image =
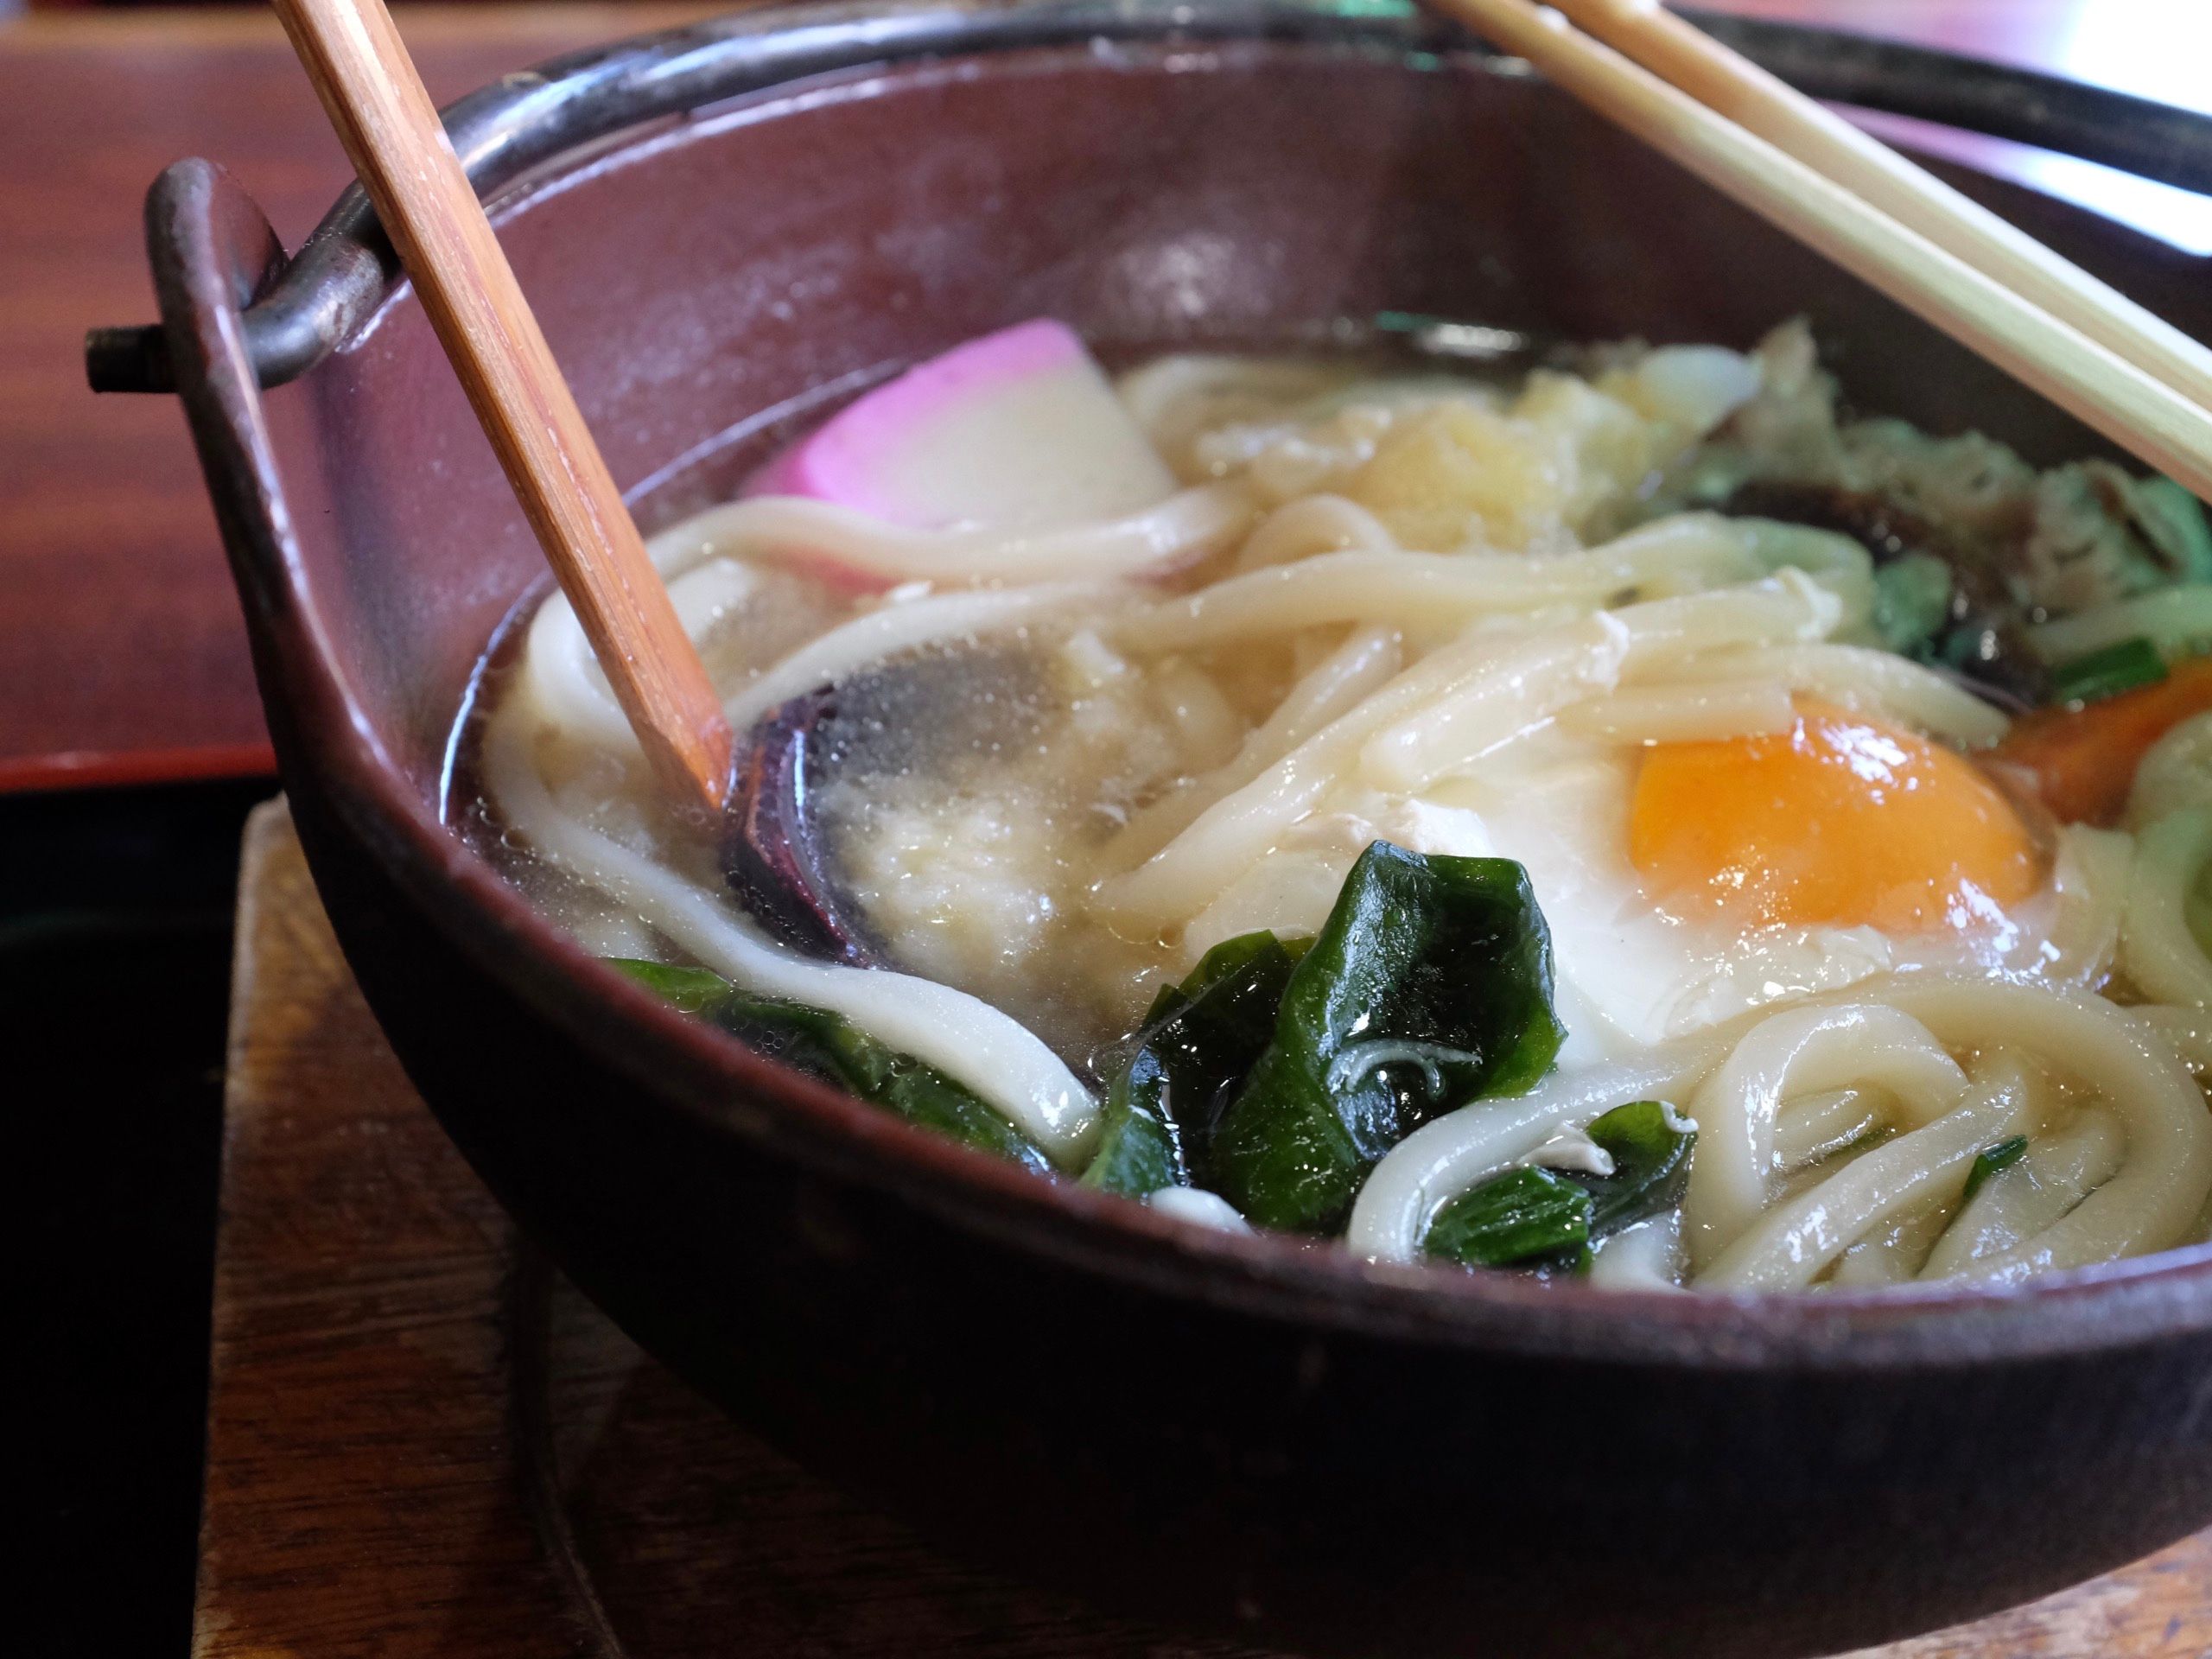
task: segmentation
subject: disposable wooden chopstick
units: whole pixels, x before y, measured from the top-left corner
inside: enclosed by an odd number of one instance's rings
[[[1427,0],[1431,6],[1526,60],[1590,107],[1939,328],[2201,497],[2212,498],[2212,412],[1808,167],[1552,14],[1520,0]]]
[[[1864,131],[1650,0],[1551,0],[1557,10],[1685,92],[1781,149],[2204,407],[2212,409],[2212,352]]]
[[[524,511],[659,780],[676,801],[720,819],[731,780],[733,738],[716,692],[660,578],[381,0],[276,0],[276,9],[410,276]]]

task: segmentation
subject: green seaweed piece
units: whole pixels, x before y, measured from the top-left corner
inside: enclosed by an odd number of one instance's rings
[[[1445,1204],[1432,1221],[1423,1243],[1426,1253],[1478,1268],[1535,1267],[1557,1271],[1580,1271],[1589,1264],[1592,1247],[1605,1237],[1678,1205],[1687,1185],[1697,1130],[1667,1103],[1643,1100],[1615,1108],[1591,1123],[1585,1133],[1613,1160],[1611,1174],[1526,1166],[1496,1176]]]
[[[1580,1172],[1561,1172],[1591,1193],[1593,1202],[1590,1227],[1593,1242],[1676,1205],[1686,1190],[1698,1132],[1694,1122],[1680,1116],[1670,1103],[1643,1100],[1615,1108],[1592,1122],[1585,1133],[1613,1159],[1613,1173],[1604,1177]]]
[[[1163,987],[1106,1096],[1099,1146],[1080,1184],[1132,1197],[1192,1182],[1194,1166],[1202,1167],[1220,1101],[1226,1091],[1247,1075],[1270,1040],[1286,988],[1308,940],[1284,944],[1272,932],[1258,931],[1217,944],[1181,984]]]
[[[607,962],[686,1012],[710,1021],[771,1058],[783,1060],[906,1120],[971,1147],[1046,1173],[1052,1165],[1040,1147],[973,1091],[930,1065],[892,1049],[840,1014],[782,1000],[752,996],[704,969],[675,967],[627,958],[606,958]]]
[[[1524,1166],[1491,1178],[1446,1203],[1431,1223],[1424,1246],[1428,1253],[1468,1266],[1492,1268],[1522,1267],[1582,1271],[1590,1264],[1594,1202],[1587,1189],[1557,1171]]]
[[[1271,1040],[1221,1121],[1210,1155],[1214,1186],[1255,1224],[1324,1231],[1343,1217],[1365,1173],[1406,1134],[1435,1114],[1485,1096],[1520,1091],[1548,1071],[1565,1034],[1554,1013],[1551,939],[1522,867],[1509,860],[1421,855],[1378,840],[1354,864],[1324,929],[1289,980]]]

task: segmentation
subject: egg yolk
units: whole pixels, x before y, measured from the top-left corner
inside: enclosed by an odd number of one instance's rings
[[[1630,855],[1662,904],[1707,903],[1745,925],[1871,925],[1890,933],[1971,925],[2027,897],[2040,883],[2040,857],[2024,823],[2005,798],[1971,761],[1939,744],[1864,717],[1802,703],[1787,733],[1656,746],[1646,753],[1632,793]]]

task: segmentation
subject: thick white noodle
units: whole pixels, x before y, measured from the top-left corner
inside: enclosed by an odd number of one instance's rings
[[[1201,765],[1225,765],[1233,760],[1249,730],[1248,723],[1212,677],[1193,663],[1174,660],[1154,671],[1150,687],[1156,706],[1179,737],[1180,752]]]
[[[1123,870],[1150,857],[1224,796],[1245,785],[1322,728],[1343,715],[1399,671],[1402,658],[1398,633],[1384,627],[1359,627],[1291,689],[1266,721],[1249,734],[1236,756],[1224,766],[1198,776],[1134,815],[1100,855],[1102,868]]]
[[[2143,1005],[2128,1009],[2130,1014],[2152,1028],[2192,1071],[2202,1076],[2212,1074],[2212,1009],[2199,1007]]]
[[[1367,736],[1357,751],[1357,774],[1360,783],[1395,793],[1413,794],[1477,760],[1573,703],[1616,685],[1633,637],[1617,613],[1600,613],[1501,649],[1487,666],[1419,710]]]
[[[899,652],[1002,631],[1058,612],[1108,614],[1129,601],[1135,590],[1122,583],[1062,582],[1014,588],[962,590],[912,598],[893,597],[813,639],[725,698],[725,715],[741,731],[776,705]],[[519,668],[520,692],[534,701],[541,717],[576,744],[630,755],[639,750],[635,736],[599,668],[572,607],[558,592],[550,594],[532,620]],[[755,570],[730,558],[712,556],[677,574],[670,581],[670,594],[687,633],[696,640],[753,595],[760,578]],[[667,545],[658,559],[674,564],[677,550]]]
[[[2056,1224],[2013,1248],[1976,1261],[1968,1271],[1976,1277],[2012,1283],[2040,1272],[2113,1260],[2183,1243],[2212,1188],[2212,1116],[2196,1083],[2168,1043],[2124,1010],[2100,999],[2006,982],[1900,977],[1873,993],[1878,1000],[1915,1016],[1947,1045],[1989,1052],[2005,1048],[2043,1058],[2061,1073],[2093,1090],[2121,1122],[2126,1135],[2126,1160],[2117,1173]]]
[[[2137,766],[2127,807],[2127,822],[2137,828],[2186,808],[2212,806],[2212,711],[2180,721],[2150,747]]]
[[[1878,1127],[1891,1108],[1878,1090],[1849,1087],[1797,1096],[1783,1103],[1773,1128],[1773,1166],[1776,1172],[1786,1175],[1839,1151]]]
[[[1096,1105],[1067,1066],[1035,1035],[989,1003],[947,986],[909,975],[810,962],[770,944],[721,903],[654,860],[587,826],[559,807],[539,777],[531,754],[533,720],[526,702],[502,709],[486,732],[485,779],[510,832],[521,836],[544,861],[598,888],[644,919],[703,964],[754,994],[785,998],[843,1015],[887,1045],[938,1068],[990,1103],[1064,1167],[1076,1162],[1096,1135]]]
[[[1225,1232],[1249,1233],[1253,1230],[1242,1214],[1226,1199],[1207,1190],[1186,1187],[1167,1187],[1152,1192],[1143,1200],[1148,1207],[1192,1224]]]
[[[1615,742],[1638,745],[1721,740],[1786,733],[1793,723],[1795,710],[1787,688],[1780,683],[1745,679],[1634,689],[1591,699],[1564,710],[1560,724],[1569,732]]]
[[[1482,616],[1612,604],[1624,593],[1646,597],[1683,594],[1752,580],[1761,574],[1747,534],[1711,514],[1689,514],[1663,519],[1592,550],[1553,554],[1408,552],[1366,547],[1318,553],[1294,563],[1271,563],[1138,613],[1124,623],[1116,642],[1133,651],[1170,651],[1317,626],[1358,620],[1447,632]]]
[[[2101,986],[2117,957],[2135,851],[2134,839],[2123,832],[2069,824],[2060,830],[2052,871],[2053,917],[2044,944],[2043,976],[2051,982],[2093,989]]]
[[[1974,1261],[2012,1249],[2060,1220],[2119,1169],[2125,1152],[2126,1135],[2110,1112],[2092,1109],[2070,1130],[2033,1144],[2019,1161],[1990,1177],[1938,1240],[1919,1275],[1932,1281],[1965,1272]]]
[[[1590,1274],[1590,1282],[1606,1288],[1679,1292],[1679,1217],[1671,1211],[1628,1227],[1599,1244]]]
[[[2030,639],[2048,662],[2063,663],[2111,645],[2143,636],[2169,654],[2212,635],[2212,584],[2183,584],[2149,592],[2030,628]]]
[[[1359,755],[1359,777],[1373,787],[1411,792],[1461,770],[1545,719],[1599,692],[1610,692],[1625,677],[1669,666],[1688,654],[1780,639],[1817,638],[1836,626],[1840,609],[1834,595],[1794,569],[1755,583],[1627,606],[1530,637],[1519,652],[1503,652],[1491,666],[1366,739]]]
[[[1677,668],[1674,677],[1687,682],[1746,681],[1816,696],[1853,711],[1886,716],[1950,742],[1974,747],[1993,742],[2005,734],[2011,722],[2003,713],[1933,670],[1889,652],[1865,646],[1824,642],[1757,648],[1691,659]]]
[[[1625,607],[1526,633],[1471,632],[1422,658],[1249,783],[1217,801],[1142,866],[1101,882],[1093,894],[1096,909],[1125,925],[1162,930],[1189,920],[1348,778],[1401,794],[1416,791],[1592,694],[1611,691],[1631,666],[1664,668],[1693,653],[1732,646],[1817,638],[1835,626],[1841,609],[1834,594],[1792,569],[1754,583]]]
[[[574,741],[622,753],[639,752],[636,736],[599,666],[581,624],[567,598],[557,590],[549,594],[532,619],[518,673],[544,717]],[[735,560],[713,558],[668,576],[669,594],[686,633],[696,641],[729,612],[742,607],[753,595],[760,579],[756,572]]]
[[[1398,545],[1391,532],[1368,509],[1342,496],[1325,493],[1300,497],[1272,511],[1249,535],[1233,563],[1236,571],[1245,572],[1343,550],[1389,551]]]
[[[2212,963],[2188,924],[2189,898],[2212,854],[2212,808],[2197,807],[2173,812],[2146,827],[2138,837],[2120,931],[2120,959],[2125,975],[2147,996],[2169,1003],[2212,1007]]]
[[[1402,1141],[1377,1164],[1355,1200],[1345,1241],[1354,1254],[1377,1261],[1418,1261],[1429,1224],[1439,1207],[1488,1177],[1517,1163],[1562,1127],[1580,1126],[1614,1107],[1644,1099],[1677,1099],[1726,1053],[1729,1037],[1717,1032],[1670,1043],[1635,1061],[1555,1075],[1520,1096],[1478,1101],[1433,1120]]]
[[[1840,1288],[1879,1287],[1906,1282],[1920,1272],[1946,1224],[1951,1205],[1951,1198],[1939,1191],[1929,1198],[1892,1212],[1885,1222],[1871,1229],[1839,1257],[1827,1282]]]
[[[1222,797],[1139,868],[1100,882],[1093,898],[1099,912],[1135,927],[1166,928],[1192,917],[1271,847],[1280,834],[1307,814],[1351,770],[1367,736],[1398,715],[1424,708],[1510,657],[1527,673],[1533,668],[1591,668],[1592,652],[1604,653],[1604,621],[1588,616],[1582,623],[1536,635],[1477,635],[1433,652],[1323,728],[1250,781]]]
[[[1782,521],[1738,517],[1728,521],[1747,537],[1762,571],[1770,574],[1793,568],[1829,587],[1842,600],[1854,627],[1869,619],[1875,593],[1872,556],[1862,544],[1845,534]]]
[[[2016,1072],[1970,1086],[1942,1116],[1850,1161],[1814,1188],[1766,1211],[1695,1276],[1696,1287],[1739,1291],[1802,1290],[1853,1243],[1878,1225],[1939,1194],[1956,1192],[1980,1149],[2014,1132],[2024,1116],[2026,1089]]]
[[[1338,365],[1276,360],[1220,353],[1177,353],[1132,370],[1117,378],[1116,391],[1133,418],[1172,464],[1205,429],[1240,417],[1236,404],[1281,418],[1347,385],[1350,378]]]
[[[1218,896],[1183,925],[1172,962],[1177,971],[1189,972],[1214,945],[1262,927],[1289,934],[1315,935],[1326,924],[1354,857],[1343,850],[1282,849],[1267,854],[1235,879]]]
[[[1136,577],[1186,564],[1230,546],[1252,520],[1251,494],[1243,486],[1224,482],[1184,490],[1157,505],[1118,519],[1065,528],[1016,533],[909,529],[810,498],[771,495],[745,499],[710,510],[669,533],[683,543],[721,556],[851,570],[888,582],[977,582]]]
[[[1793,568],[1756,582],[1624,606],[1611,613],[1628,632],[1630,654],[1627,670],[1638,678],[1662,678],[1702,653],[1822,639],[1845,620],[1841,603],[1831,590]]]
[[[887,601],[819,635],[739,688],[724,701],[724,712],[734,728],[742,731],[779,704],[836,682],[854,671],[902,652],[1001,632],[1062,613],[1089,618],[1126,601],[1131,590],[1122,584],[1070,582],[1004,589],[963,590]]]
[[[1786,1009],[1757,1025],[1694,1095],[1689,1109],[1701,1128],[1683,1207],[1685,1244],[1694,1267],[1711,1263],[1758,1217],[1768,1204],[1775,1162],[1774,1125],[1783,1101],[1791,1096],[1870,1084],[1886,1091],[1904,1121],[1921,1125],[1937,1116],[1966,1090],[1968,1078],[1944,1047],[1921,1023],[1890,1007],[1855,1004]]]

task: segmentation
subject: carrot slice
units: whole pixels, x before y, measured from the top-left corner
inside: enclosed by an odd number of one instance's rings
[[[2044,805],[2063,821],[2110,825],[2124,810],[2139,764],[2148,749],[2173,726],[2212,707],[2212,658],[2194,658],[2174,666],[2166,679],[2082,707],[2042,709],[2022,718],[1986,758],[2028,774]]]

